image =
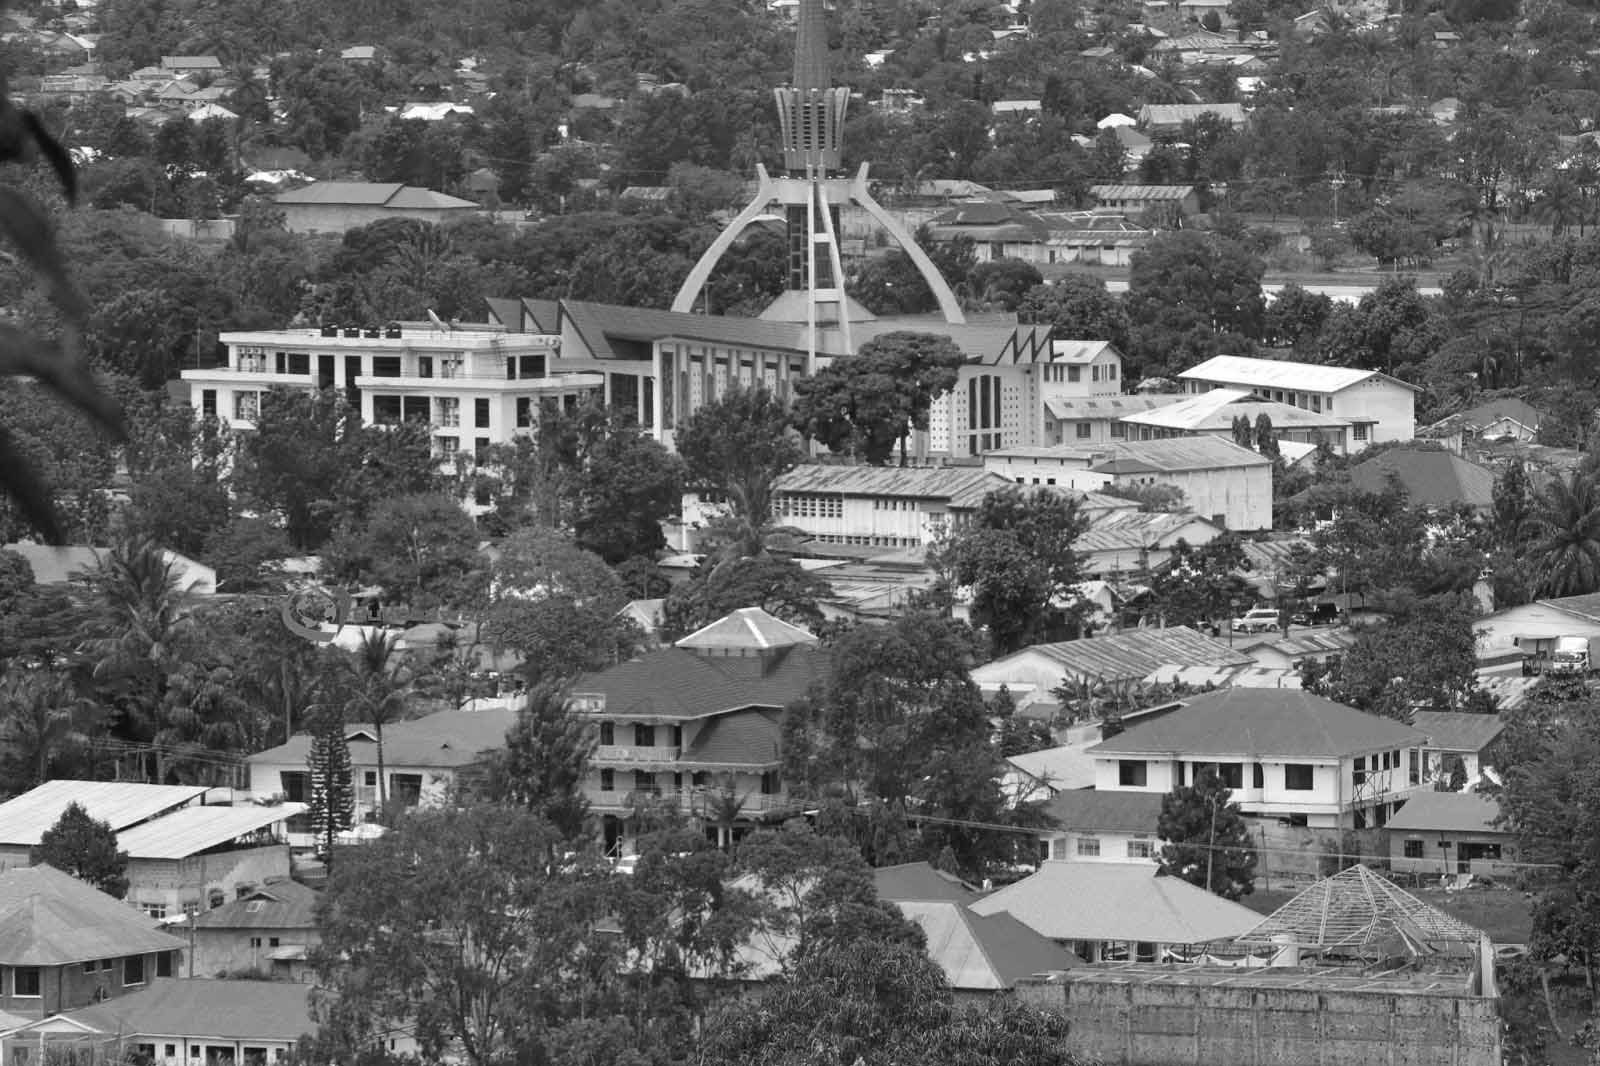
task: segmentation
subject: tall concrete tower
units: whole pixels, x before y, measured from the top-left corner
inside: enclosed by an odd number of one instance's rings
[[[850,90],[832,86],[828,72],[824,0],[799,0],[793,83],[775,90],[786,176],[774,178],[759,164],[756,196],[710,246],[682,284],[672,306],[673,311],[691,312],[717,262],[754,220],[777,208],[786,220],[788,241],[788,289],[762,314],[765,319],[804,322],[810,327],[810,372],[817,370],[817,359],[855,352],[850,337],[851,310],[845,292],[839,239],[841,206],[852,203],[864,210],[888,232],[912,260],[934,293],[946,322],[964,323],[961,307],[938,270],[909,233],[872,198],[867,188],[867,163],[851,176],[841,176],[841,146]]]

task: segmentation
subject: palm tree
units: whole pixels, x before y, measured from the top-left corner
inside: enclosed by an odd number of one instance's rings
[[[0,749],[4,754],[0,761],[7,780],[22,789],[49,780],[52,760],[66,748],[84,741],[92,724],[92,709],[88,702],[77,696],[64,678],[44,672],[18,672],[0,678]]]
[[[1539,596],[1556,597],[1591,593],[1600,588],[1600,488],[1592,474],[1576,470],[1565,479],[1556,479],[1547,484],[1537,498],[1531,522],[1534,540],[1529,550],[1529,557]]]
[[[359,645],[346,661],[352,692],[345,707],[347,720],[373,725],[376,752],[380,815],[387,813],[387,798],[383,731],[385,725],[403,719],[408,707],[408,699],[415,677],[409,667],[395,653],[399,639],[376,628],[364,632]]]

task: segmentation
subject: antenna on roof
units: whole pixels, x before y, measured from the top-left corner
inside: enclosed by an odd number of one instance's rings
[[[454,327],[443,320],[431,308],[427,310],[428,318],[437,330],[448,332],[453,331]]]

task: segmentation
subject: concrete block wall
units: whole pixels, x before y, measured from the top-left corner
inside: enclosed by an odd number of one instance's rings
[[[1501,1026],[1494,1000],[1466,995],[1418,995],[1392,990],[1315,990],[1265,986],[1243,987],[1177,983],[1080,981],[1068,975],[1057,982],[1024,982],[1017,990],[1024,1002],[1066,1013],[1071,1023],[1071,1051],[1110,1066],[1501,1066]]]

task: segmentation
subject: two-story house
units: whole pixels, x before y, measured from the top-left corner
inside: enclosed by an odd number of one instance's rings
[[[156,921],[115,898],[48,865],[0,870],[0,1018],[37,1019],[142,989],[155,978],[175,976],[185,942],[157,928]]]
[[[765,818],[788,812],[793,807],[781,775],[780,735],[782,710],[829,676],[831,657],[814,635],[752,607],[732,613],[668,646],[608,669],[585,675],[572,684],[572,708],[592,721],[599,735],[582,792],[599,816],[607,851],[621,855],[632,851],[631,817],[644,806],[663,805],[699,818],[712,838],[724,844]]]
[[[1379,827],[1414,793],[1423,788],[1420,755],[1427,738],[1416,730],[1395,720],[1372,715],[1301,690],[1230,688],[1186,700],[1182,708],[1132,728],[1089,749],[1096,762],[1096,789],[1165,793],[1193,783],[1203,770],[1215,771],[1245,815],[1283,819],[1293,825],[1333,829]]]
[[[1334,415],[1350,422],[1350,451],[1358,451],[1370,444],[1410,440],[1415,436],[1415,400],[1417,387],[1379,371],[1234,356],[1216,356],[1178,375],[1189,394],[1201,394],[1216,388],[1246,389],[1264,399],[1293,406],[1319,414]]]

